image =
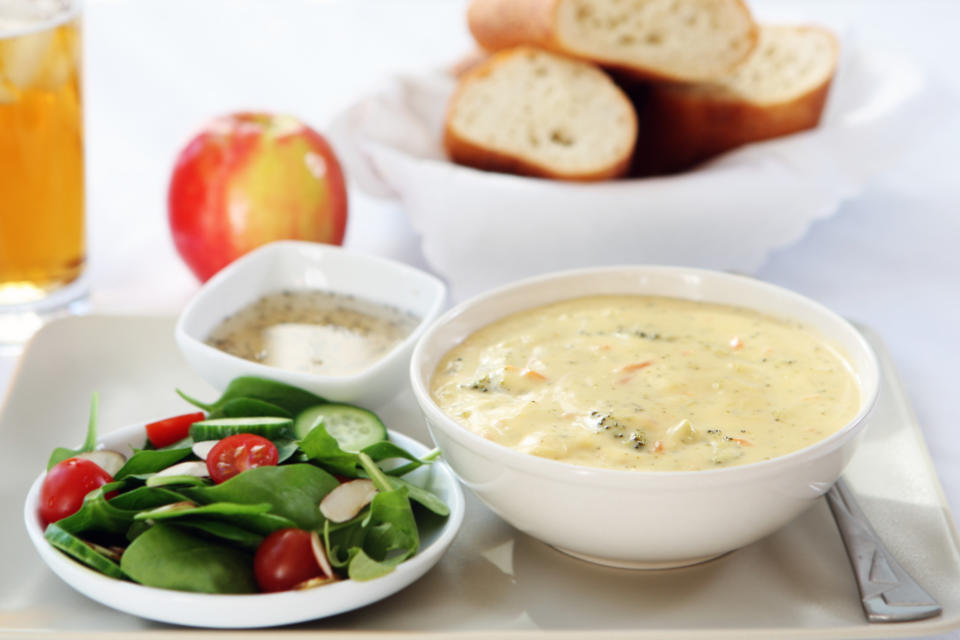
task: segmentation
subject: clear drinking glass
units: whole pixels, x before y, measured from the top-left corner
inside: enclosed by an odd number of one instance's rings
[[[80,0],[0,0],[0,347],[14,345],[26,339],[50,314],[62,313],[86,293],[81,277],[85,260],[84,207],[84,167],[81,80]]]

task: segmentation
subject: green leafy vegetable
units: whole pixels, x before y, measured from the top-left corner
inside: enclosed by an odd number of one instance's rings
[[[206,486],[210,484],[209,479],[190,475],[170,475],[164,476],[149,474],[144,474],[141,476],[128,476],[128,478],[139,478],[145,480],[146,487],[183,486]]]
[[[409,499],[419,504],[435,514],[441,516],[448,516],[450,512],[449,506],[433,493],[428,490],[407,481],[402,478],[394,477],[390,477],[390,483],[396,488],[402,488],[406,489]]]
[[[330,404],[312,393],[278,382],[252,377],[234,379],[216,402],[206,405],[179,392],[186,400],[210,412],[195,435],[158,450],[148,442],[122,465],[112,482],[89,493],[78,512],[47,527],[45,535],[53,546],[107,575],[155,587],[213,593],[245,593],[257,591],[252,571],[252,554],[267,535],[279,529],[294,527],[321,532],[331,564],[341,576],[364,581],[384,575],[418,551],[421,533],[415,515],[427,532],[449,514],[449,507],[433,493],[400,477],[436,459],[437,450],[419,458],[387,439],[386,429],[378,416],[360,407]],[[219,484],[192,475],[170,476],[156,474],[192,456],[194,440],[219,439],[218,430],[261,428],[278,449],[278,465],[250,468]],[[351,521],[335,524],[326,520],[317,507],[324,497],[340,483],[333,475],[370,478],[378,490],[368,506]],[[93,396],[85,442],[80,450],[57,448],[50,457],[48,466],[96,447],[97,397]],[[306,430],[301,441],[291,438],[290,416],[297,416]],[[326,418],[336,421],[337,434],[331,434]]]
[[[183,494],[200,503],[231,502],[243,504],[270,503],[273,514],[292,520],[299,528],[320,530],[324,520],[318,509],[319,503],[326,494],[339,484],[330,474],[312,465],[306,464],[290,464],[281,466],[267,466],[249,469],[218,485],[182,489]]]
[[[266,503],[258,504],[244,504],[220,502],[200,506],[184,504],[181,508],[180,504],[166,505],[153,509],[141,511],[135,516],[134,520],[152,520],[158,522],[166,520],[198,515],[232,516],[239,515],[257,515],[269,512],[272,505]]]
[[[132,455],[115,475],[114,479],[119,480],[129,476],[156,473],[184,459],[193,452],[189,446],[185,448],[146,450],[138,450]]]
[[[358,581],[363,581],[370,580],[381,577],[388,574],[394,570],[396,563],[391,563],[376,561],[369,557],[362,549],[358,549],[351,559],[348,568],[348,574],[351,579]]]
[[[237,397],[226,401],[217,409],[210,412],[207,419],[213,419],[237,417],[259,417],[268,416],[290,418],[294,416],[285,409],[270,402],[248,397]]]
[[[357,475],[359,460],[357,454],[343,451],[334,437],[328,434],[322,422],[316,426],[300,441],[299,448],[311,462],[322,466],[333,473],[353,477]]]
[[[116,534],[124,534],[139,511],[183,500],[181,495],[164,489],[141,487],[121,494],[110,500],[106,500],[106,495],[122,487],[124,482],[113,482],[105,485],[87,494],[81,507],[77,512],[57,522],[60,528],[75,535],[87,531],[99,531]]]
[[[337,439],[328,433],[325,425],[322,421],[311,429],[298,445],[309,461],[321,466],[336,474],[352,477],[360,475],[361,467],[359,454],[346,451],[342,449]],[[387,441],[380,441],[368,446],[361,452],[376,462],[393,459],[406,459],[410,463],[386,472],[391,475],[404,475],[430,461],[426,459],[420,459],[394,443]]]
[[[237,377],[228,385],[219,399],[213,403],[203,403],[187,395],[178,388],[177,393],[186,401],[208,412],[216,412],[222,410],[230,400],[241,399],[253,399],[268,403],[283,409],[291,415],[295,415],[307,407],[325,403],[325,399],[302,389],[280,382],[252,376]]]
[[[76,450],[60,447],[55,448],[48,460],[47,467],[48,472],[54,466],[60,462],[75,456],[78,454],[94,450],[96,446],[97,436],[98,400],[98,394],[94,393],[91,398],[91,403],[86,436],[83,444],[81,448]]]
[[[297,441],[292,439],[281,438],[272,440],[272,441],[278,450],[278,464],[281,464],[292,458],[299,450],[299,445]]]
[[[210,593],[252,593],[257,590],[252,567],[252,556],[248,553],[188,532],[171,524],[158,524],[143,532],[128,546],[121,559],[121,569],[132,579],[141,584],[161,588]]]
[[[419,546],[419,535],[416,522],[405,487],[394,488],[393,479],[385,475],[368,455],[360,452],[358,459],[361,466],[379,490],[365,513],[353,520],[336,527],[327,524],[324,528],[324,541],[332,565],[341,569],[346,566],[349,578],[359,580],[372,579],[390,572],[399,563],[415,554]]]
[[[225,520],[197,517],[177,519],[177,527],[194,530],[239,546],[250,551],[255,551],[264,538],[264,535],[258,534]]]

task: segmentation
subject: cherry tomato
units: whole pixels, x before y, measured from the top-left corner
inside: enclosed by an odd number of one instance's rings
[[[221,483],[248,469],[265,466],[274,466],[278,464],[279,454],[277,447],[269,440],[261,436],[250,434],[236,434],[222,439],[211,449],[206,460],[207,468],[214,483]]]
[[[157,448],[165,447],[185,438],[189,435],[189,428],[195,422],[203,420],[206,415],[202,412],[195,412],[169,418],[148,424],[145,426],[147,437],[152,445]]]
[[[304,581],[317,577],[322,577],[323,573],[312,550],[310,532],[301,529],[289,528],[275,531],[266,537],[259,546],[254,557],[254,574],[260,589],[265,592],[285,591]]]
[[[44,525],[58,521],[78,511],[82,505],[84,497],[90,492],[114,480],[112,476],[94,462],[81,458],[69,458],[58,463],[48,471],[41,487],[39,513]]]

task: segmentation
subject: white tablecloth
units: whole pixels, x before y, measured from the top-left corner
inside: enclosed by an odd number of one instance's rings
[[[250,108],[295,113],[322,130],[333,116],[392,73],[434,67],[456,58],[470,47],[461,1],[445,0],[87,0],[85,30],[90,279],[94,311],[113,313],[176,313],[198,286],[173,249],[166,222],[166,190],[173,159],[186,140],[214,114]],[[773,255],[755,275],[818,300],[840,313],[875,328],[890,348],[921,424],[951,507],[960,514],[960,415],[957,390],[960,331],[960,182],[957,178],[960,119],[921,142],[893,168],[877,178],[859,198],[844,204],[834,216],[816,224],[800,242]],[[960,95],[959,1],[751,2],[759,15],[829,20],[848,24],[863,42],[872,41],[913,60]],[[365,197],[353,190],[346,245],[424,266],[416,237],[395,205]],[[0,395],[5,388],[16,361],[0,358]]]

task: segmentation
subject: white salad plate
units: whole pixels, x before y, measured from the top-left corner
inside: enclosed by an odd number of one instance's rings
[[[43,561],[65,582],[84,595],[117,610],[161,622],[212,628],[243,628],[285,625],[342,613],[380,600],[402,589],[419,578],[437,562],[456,536],[464,517],[464,497],[455,477],[443,461],[419,468],[404,478],[434,493],[451,508],[447,519],[431,519],[432,527],[425,532],[421,529],[421,547],[415,556],[397,566],[393,572],[379,578],[363,582],[345,580],[311,589],[274,593],[231,595],[195,593],[149,587],[109,577],[74,560],[53,547],[45,540],[38,515],[39,493],[45,474],[41,473],[30,488],[24,504],[24,521],[30,539]],[[129,453],[133,447],[142,448],[146,439],[143,422],[110,432],[98,440],[98,447]],[[418,457],[427,453],[429,448],[408,436],[390,430],[390,440]],[[65,445],[76,446],[75,440]]]
[[[121,611],[162,622],[211,628],[241,628],[283,625],[339,614],[380,600],[402,589],[419,578],[437,562],[452,542],[463,520],[465,499],[454,477],[443,461],[417,470],[406,476],[408,480],[432,491],[450,506],[450,514],[443,524],[423,535],[419,552],[386,576],[365,582],[345,580],[313,589],[264,594],[225,595],[195,593],[153,588],[108,577],[79,563],[52,547],[44,538],[37,513],[38,497],[44,474],[40,475],[32,485],[24,505],[24,518],[28,535],[40,556],[62,580],[86,596]],[[100,439],[100,447],[122,451],[143,446],[145,435],[142,423],[119,429]],[[390,439],[418,457],[430,450],[412,438],[390,431]]]
[[[250,637],[295,637],[355,640],[412,638],[599,639],[625,638],[649,640],[916,637],[960,629],[960,550],[955,529],[918,425],[885,348],[875,335],[863,330],[878,356],[882,381],[878,401],[862,441],[844,476],[891,553],[943,606],[943,616],[924,621],[884,625],[867,623],[840,536],[823,499],[773,535],[709,563],[666,571],[633,571],[599,566],[571,558],[504,523],[471,494],[466,495],[463,526],[446,553],[421,578],[395,594],[360,609],[279,629],[245,631]],[[176,386],[202,399],[216,395],[187,365],[174,345],[172,318],[91,316],[58,321],[43,328],[26,349],[0,414],[0,465],[5,475],[0,487],[0,505],[9,516],[0,520],[4,557],[0,578],[0,638],[199,638],[198,630],[159,623],[110,608],[76,591],[59,579],[34,551],[20,519],[24,498],[53,447],[82,440],[91,391],[100,391],[101,432],[106,436],[120,425],[190,410],[172,391]],[[412,393],[405,392],[376,409],[389,428],[425,443],[430,439]],[[248,603],[264,602],[257,596],[245,596],[234,614],[242,617]]]

